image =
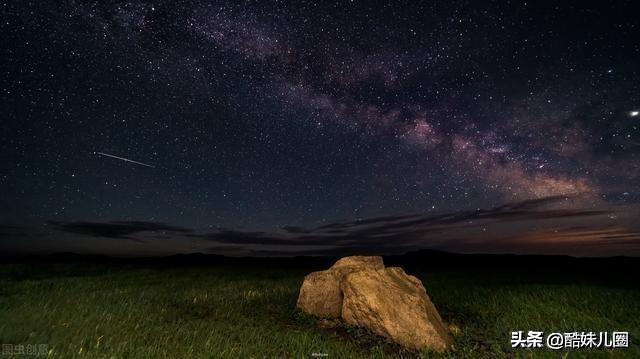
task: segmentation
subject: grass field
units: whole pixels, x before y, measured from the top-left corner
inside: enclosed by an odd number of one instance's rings
[[[12,344],[46,344],[50,357],[215,358],[311,357],[313,353],[327,353],[329,358],[408,357],[442,357],[436,353],[404,351],[382,339],[357,328],[340,325],[334,328],[324,328],[318,321],[295,310],[297,291],[307,270],[258,266],[226,266],[168,267],[100,264],[0,264],[0,342]],[[461,328],[453,347],[444,357],[640,357],[637,335],[640,331],[640,288],[607,278],[592,279],[587,276],[512,274],[506,272],[431,271],[415,274],[424,282],[428,292],[445,320]],[[574,331],[630,331],[631,343],[629,349],[560,351],[512,349],[510,345],[511,330]]]

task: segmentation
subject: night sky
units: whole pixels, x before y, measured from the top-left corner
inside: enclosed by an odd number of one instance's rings
[[[289,5],[281,2],[137,1],[16,1],[2,2],[0,177],[0,251],[7,253],[47,253],[63,251],[131,255],[201,252],[237,255],[400,253],[421,248],[468,252],[557,253],[580,255],[640,255],[640,20],[634,2],[442,1],[418,2],[302,1]]]

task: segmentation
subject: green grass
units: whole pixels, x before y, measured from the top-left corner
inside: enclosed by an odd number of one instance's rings
[[[311,353],[327,353],[329,358],[410,357],[441,357],[435,353],[406,351],[360,329],[342,325],[326,329],[318,320],[294,310],[297,292],[306,271],[274,268],[238,267],[149,268],[107,265],[54,264],[46,265],[13,264],[0,266],[0,343],[25,344],[47,343],[50,357],[151,357],[252,358],[311,357]],[[637,335],[640,331],[640,288],[613,285],[605,280],[543,276],[520,276],[512,274],[449,272],[417,273],[444,319],[460,328],[453,348],[445,357],[640,357]],[[631,332],[630,349],[558,351],[512,349],[510,345],[511,330],[574,331],[605,331],[622,330]]]

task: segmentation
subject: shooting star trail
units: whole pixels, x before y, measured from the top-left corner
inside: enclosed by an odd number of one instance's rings
[[[140,165],[145,166],[152,168],[155,168],[155,166],[148,164],[129,159],[113,155],[101,152],[95,152],[95,154],[112,158]]]

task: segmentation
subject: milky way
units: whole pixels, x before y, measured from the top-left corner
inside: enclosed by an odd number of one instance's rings
[[[53,223],[112,223],[158,223],[149,230],[175,225],[200,233],[167,248],[182,252],[214,228],[240,228],[247,231],[274,231],[290,225],[312,228],[341,221],[420,213],[424,215],[496,208],[505,203],[568,196],[572,206],[587,209],[605,208],[597,225],[606,232],[634,233],[640,189],[640,32],[632,3],[549,2],[486,3],[453,1],[378,5],[362,2],[298,2],[294,5],[262,2],[105,2],[64,1],[55,4],[47,2],[12,2],[3,4],[2,119],[1,150],[4,166],[0,179],[0,225],[25,227],[27,239],[60,236]],[[96,159],[95,149],[154,164],[154,168]],[[530,240],[539,243],[540,232],[557,230],[542,223]],[[461,249],[464,240],[449,239],[450,248]],[[86,244],[81,248],[103,250],[108,244]],[[593,237],[598,230],[579,228]]]

